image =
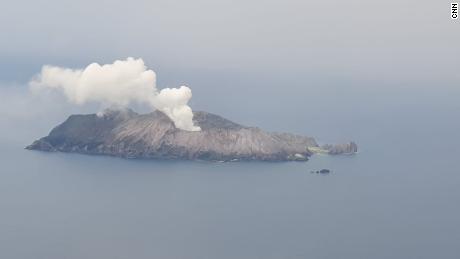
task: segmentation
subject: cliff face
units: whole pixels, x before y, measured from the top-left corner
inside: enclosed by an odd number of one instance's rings
[[[319,147],[313,138],[285,133],[270,133],[254,127],[247,127],[233,122],[216,115],[204,112],[194,112],[194,121],[203,130],[194,132],[177,129],[174,124],[166,115],[159,111],[146,114],[138,114],[130,110],[118,111],[107,110],[103,115],[90,114],[86,115],[72,115],[63,123],[52,130],[49,135],[36,141],[26,148],[36,150],[70,152],[118,156],[130,158],[187,159],[219,161],[248,160],[282,161],[297,160],[307,160],[312,153],[307,147]]]

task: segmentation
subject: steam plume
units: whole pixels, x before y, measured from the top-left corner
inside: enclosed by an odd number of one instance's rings
[[[104,106],[118,106],[125,107],[132,103],[145,103],[165,113],[174,122],[176,127],[184,130],[197,131],[201,129],[193,124],[193,116],[192,109],[188,106],[188,102],[192,96],[191,89],[186,86],[182,86],[178,88],[165,88],[160,91],[156,88],[156,75],[154,71],[147,69],[142,59],[127,58],[126,60],[118,60],[111,64],[100,65],[96,63],[92,63],[83,69],[72,69],[46,65],[42,67],[41,72],[29,83],[31,87],[40,89],[47,88],[56,89],[62,91],[69,101],[76,104],[83,104],[89,102],[96,102],[100,103]]]

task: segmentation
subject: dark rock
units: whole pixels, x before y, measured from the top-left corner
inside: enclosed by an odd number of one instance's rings
[[[358,150],[357,144],[354,142],[349,142],[351,143],[332,145],[323,145],[321,148],[325,150],[327,150],[328,154],[334,155],[343,154],[353,154],[357,152]]]
[[[311,172],[311,173],[322,174],[329,174],[331,171],[328,169],[320,169],[322,170],[312,171]]]
[[[63,123],[52,130],[49,135],[34,142],[26,149],[108,155],[130,158],[178,159],[191,159],[217,161],[253,160],[278,161],[305,161],[313,154],[306,147],[319,147],[313,138],[285,133],[270,133],[254,127],[249,127],[238,124],[216,115],[204,112],[194,112],[194,122],[201,127],[202,131],[186,131],[176,128],[174,124],[166,115],[159,111],[146,114],[138,114],[130,110],[108,110],[101,114],[72,115]]]

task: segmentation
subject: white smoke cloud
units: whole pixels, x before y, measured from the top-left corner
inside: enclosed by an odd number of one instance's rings
[[[179,88],[165,88],[160,91],[156,88],[156,75],[154,71],[147,69],[142,59],[127,58],[126,60],[118,60],[111,64],[100,65],[96,63],[92,63],[83,69],[71,69],[47,65],[43,66],[41,72],[28,84],[34,89],[41,89],[48,88],[61,90],[71,103],[82,104],[89,102],[96,102],[100,103],[104,106],[118,106],[125,107],[132,103],[145,103],[163,112],[171,118],[177,128],[192,131],[197,131],[201,129],[193,124],[193,116],[192,109],[187,105],[192,96],[191,89],[186,86],[182,86]]]

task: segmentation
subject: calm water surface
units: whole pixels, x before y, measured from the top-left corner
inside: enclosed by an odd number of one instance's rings
[[[442,115],[434,108],[416,111],[379,113],[377,119],[357,113],[356,120],[330,131],[326,125],[322,137],[344,134],[353,137],[360,146],[360,153],[354,156],[315,156],[308,162],[266,163],[251,162],[225,163],[123,160],[115,158],[29,151],[21,149],[39,134],[22,135],[21,130],[2,139],[0,183],[0,252],[2,258],[72,259],[83,258],[162,258],[351,258],[460,258],[460,207],[459,124],[454,119],[458,113],[458,106],[443,106]],[[329,175],[310,174],[310,170],[328,168],[334,171]],[[322,130],[307,124],[301,127],[312,129],[318,135]]]

